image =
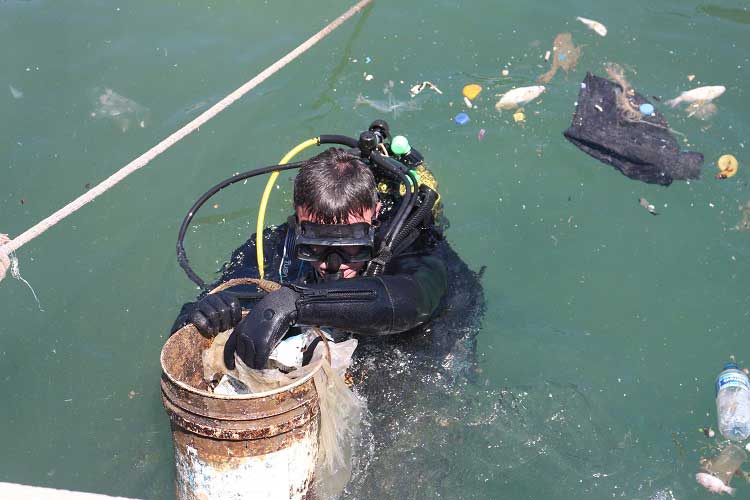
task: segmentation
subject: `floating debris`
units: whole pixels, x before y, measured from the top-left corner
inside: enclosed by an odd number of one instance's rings
[[[671,100],[666,101],[665,104],[675,108],[682,103],[707,103],[719,97],[726,91],[726,87],[719,85],[717,86],[706,86],[682,92],[679,96]]]
[[[469,109],[472,109],[473,107],[471,100],[467,97],[465,95],[463,99],[465,104]]]
[[[484,128],[481,128],[478,133],[477,136],[477,138],[479,141],[483,140],[484,136],[485,136],[486,132]]]
[[[649,103],[644,103],[639,106],[639,110],[643,115],[650,116],[654,114],[655,109],[653,105]]]
[[[374,76],[371,74],[365,74],[364,78],[366,81],[370,81],[374,79]]]
[[[18,99],[20,99],[24,97],[24,96],[23,92],[17,89],[11,85],[9,85],[9,89],[11,94],[13,98]]]
[[[470,121],[470,120],[469,116],[465,113],[460,113],[456,115],[454,119],[455,123],[460,125],[464,125]]]
[[[429,88],[437,93],[442,95],[443,93],[437,86],[432,83],[428,81],[423,81],[421,84],[417,84],[411,87],[409,92],[410,92],[411,97],[414,97],[422,92],[425,88]]]
[[[691,75],[687,75],[687,77],[688,81],[692,82],[695,78],[695,75],[693,74],[689,74]]]
[[[607,28],[601,23],[597,21],[581,17],[577,17],[576,19],[581,22],[589,28],[596,32],[598,34],[603,37],[607,35]]]
[[[650,213],[653,215],[660,215],[656,211],[655,205],[651,204],[649,201],[644,198],[640,197],[642,198],[639,198],[639,204],[644,208]]]
[[[737,159],[733,155],[729,154],[725,154],[720,157],[717,161],[717,165],[719,172],[716,176],[717,179],[724,179],[732,177],[737,173],[739,165]]]
[[[616,105],[618,110],[626,121],[637,122],[643,121],[641,114],[646,114],[641,112],[640,108],[645,105],[651,106],[651,112],[649,116],[654,115],[655,107],[646,101],[637,107],[633,104],[632,99],[635,94],[635,91],[625,77],[625,71],[619,64],[610,62],[604,65],[606,71],[611,80],[621,87],[615,90],[616,98]]]
[[[502,98],[496,103],[495,107],[498,111],[505,109],[512,109],[523,105],[535,99],[545,91],[545,86],[527,86],[513,89],[502,95]]]
[[[108,119],[115,123],[123,133],[128,131],[132,125],[136,124],[144,129],[149,120],[150,113],[149,109],[126,97],[121,95],[109,88],[105,88],[101,94],[99,90],[95,89],[96,96],[94,100],[94,111],[91,112],[90,117],[97,119]]]
[[[668,186],[675,180],[683,180],[699,178],[704,156],[696,152],[682,152],[665,118],[657,110],[651,117],[640,114],[639,107],[648,101],[631,87],[620,74],[612,70],[613,81],[588,74],[580,91],[571,125],[564,133],[565,137],[583,151],[598,160],[613,166],[631,179]],[[597,105],[604,111],[598,110]]]
[[[464,97],[470,100],[474,99],[479,95],[482,90],[481,86],[477,84],[469,84],[464,86],[462,92]]]
[[[575,68],[581,53],[581,49],[573,44],[572,35],[569,33],[559,33],[555,38],[553,44],[552,61],[552,65],[549,71],[541,75],[537,80],[538,83],[549,83],[561,67],[566,73]]]
[[[388,94],[388,100],[374,100],[365,97],[360,93],[355,100],[355,107],[357,106],[366,105],[382,113],[392,113],[396,115],[400,114],[401,112],[416,111],[420,109],[419,105],[414,101],[410,100],[404,101],[399,101],[393,98],[392,94]]]
[[[0,268],[0,281],[5,277],[6,270],[10,270],[12,277],[24,283],[29,289],[31,291],[40,312],[44,312],[39,300],[35,291],[29,282],[21,276],[20,272],[19,261],[14,251],[12,251],[7,255],[0,251],[0,263],[3,264]],[[0,246],[4,245],[10,241],[9,235],[0,233]]]
[[[686,109],[689,118],[694,116],[702,120],[706,120],[712,116],[717,112],[717,108],[715,104],[711,102],[696,102],[689,105]]]
[[[742,465],[747,458],[745,450],[736,444],[729,444],[723,448],[718,456],[708,458],[704,457],[700,459],[701,471],[696,476],[696,481],[709,491],[715,493],[725,493],[734,494],[734,489],[730,487],[731,481],[736,475],[740,475]]]
[[[708,473],[697,473],[695,476],[696,481],[709,492],[714,493],[721,493],[719,494],[727,493],[733,496],[735,493],[735,488],[729,487],[720,479]]]
[[[524,110],[519,110],[513,114],[513,118],[516,123],[521,123],[525,122],[526,118],[526,116],[523,111]]]
[[[708,427],[704,427],[699,429],[699,431],[703,433],[707,438],[711,438],[715,437],[715,432],[710,426]]]

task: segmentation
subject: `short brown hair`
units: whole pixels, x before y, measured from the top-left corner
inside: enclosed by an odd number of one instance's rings
[[[307,211],[313,219],[329,224],[345,224],[350,214],[361,215],[367,210],[375,210],[378,199],[375,179],[371,170],[359,157],[340,149],[332,148],[308,160],[301,168],[294,182],[294,205]]]

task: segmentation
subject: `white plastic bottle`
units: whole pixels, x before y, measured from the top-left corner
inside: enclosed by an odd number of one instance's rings
[[[750,436],[750,381],[745,373],[734,363],[727,363],[716,379],[716,400],[719,430],[724,437],[733,441],[743,441]]]

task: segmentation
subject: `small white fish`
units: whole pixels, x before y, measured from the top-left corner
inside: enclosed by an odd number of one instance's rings
[[[513,89],[504,94],[500,100],[496,103],[495,108],[499,111],[505,109],[511,109],[525,104],[535,99],[545,91],[545,86],[527,86]]]
[[[675,107],[681,103],[689,103],[700,102],[707,103],[720,96],[725,92],[726,87],[720,85],[718,86],[706,86],[697,88],[683,92],[676,98],[665,102],[665,103],[672,107]]]
[[[589,28],[596,32],[598,34],[603,37],[607,35],[607,28],[601,23],[597,21],[581,17],[577,17],[576,19],[581,22]]]
[[[728,486],[720,479],[710,474],[701,472],[696,474],[695,477],[696,481],[707,490],[712,493],[718,493],[720,494],[727,493],[732,496],[734,496],[736,489]]]
[[[24,95],[23,92],[17,89],[11,85],[9,85],[9,89],[13,98],[17,99],[21,99]]]

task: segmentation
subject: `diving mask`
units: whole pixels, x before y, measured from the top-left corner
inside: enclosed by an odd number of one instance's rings
[[[374,247],[375,229],[372,225],[365,222],[350,224],[319,224],[305,221],[295,224],[295,255],[299,260],[314,262],[325,262],[335,255],[343,263],[369,262],[374,256]]]

